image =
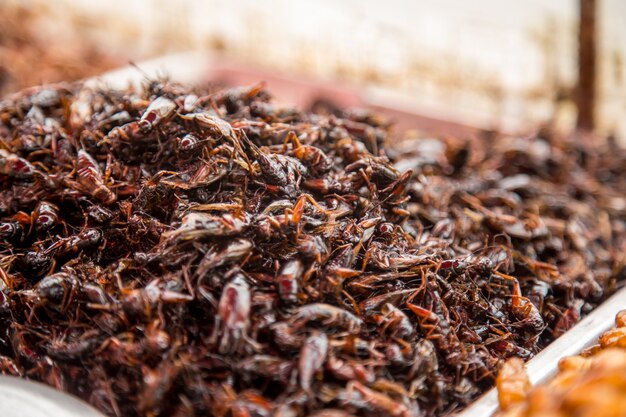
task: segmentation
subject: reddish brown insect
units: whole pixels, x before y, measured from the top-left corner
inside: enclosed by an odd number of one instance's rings
[[[10,153],[3,149],[0,149],[0,174],[9,176],[18,179],[30,179],[35,175],[36,171],[35,167],[25,159],[14,154]]]
[[[85,151],[81,149],[78,151],[78,155],[76,171],[78,181],[86,190],[90,194],[99,201],[106,205],[109,205],[115,202],[116,198],[115,194],[106,186],[98,163]]]
[[[411,138],[404,142],[390,135],[389,123],[376,115],[316,103],[314,113],[274,104],[262,85],[223,90],[186,87],[161,80],[147,80],[143,89],[117,90],[68,84],[35,88],[0,101],[0,371],[41,381],[80,396],[108,415],[322,416],[366,415],[435,417],[454,413],[495,383],[495,374],[505,359],[512,355],[528,359],[598,305],[625,278],[622,253],[626,244],[626,181],[626,153],[601,142],[573,140],[545,132],[519,139],[493,134],[488,140],[447,137]],[[623,332],[613,331],[600,341],[606,346],[623,346]]]
[[[158,97],[150,103],[138,123],[139,128],[144,132],[148,132],[158,125],[167,121],[176,113],[177,106],[173,101],[163,97]]]
[[[250,290],[245,278],[242,274],[237,273],[233,279],[224,287],[219,303],[214,332],[214,337],[219,338],[218,347],[218,351],[222,353],[235,352],[242,348],[246,335],[247,329],[249,325],[250,301]]]

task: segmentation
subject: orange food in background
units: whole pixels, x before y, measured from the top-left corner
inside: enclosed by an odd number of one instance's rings
[[[599,343],[586,349],[578,355],[563,358],[559,363],[558,374],[542,385],[531,387],[522,362],[519,358],[511,358],[505,363],[497,379],[498,396],[501,410],[495,417],[615,417],[626,416],[626,309],[616,315],[616,328],[607,331],[599,339]]]

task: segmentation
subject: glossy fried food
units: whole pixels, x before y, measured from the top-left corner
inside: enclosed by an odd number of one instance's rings
[[[579,355],[562,358],[560,362],[558,374],[547,382],[531,388],[520,360],[516,358],[509,359],[502,368],[497,379],[497,384],[501,411],[496,416],[501,417],[529,417],[540,416],[569,417],[622,416],[626,415],[626,342],[626,329],[624,320],[626,309],[618,314],[616,321],[617,327],[606,332],[599,338],[599,344],[588,348]]]

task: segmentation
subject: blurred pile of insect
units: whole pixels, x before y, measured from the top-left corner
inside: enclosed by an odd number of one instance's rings
[[[316,113],[275,106],[261,85],[223,90],[193,89],[154,80],[139,91],[113,91],[69,85],[43,87],[8,97],[0,103],[0,361],[2,372],[42,381],[83,398],[108,415],[321,416],[376,415],[405,416],[442,416],[467,404],[494,383],[498,367],[509,356],[528,358],[574,324],[612,291],[625,274],[626,154],[611,142],[586,137],[562,138],[545,132],[525,138],[493,137],[481,139],[411,139],[391,147],[389,125],[376,116],[362,111],[320,110]]]

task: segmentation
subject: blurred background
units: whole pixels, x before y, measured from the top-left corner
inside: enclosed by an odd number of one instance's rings
[[[239,84],[265,80],[281,101],[306,106],[326,97],[342,105],[367,105],[389,112],[392,118],[408,126],[416,121],[424,130],[498,130],[516,134],[547,124],[565,133],[578,127],[617,136],[624,144],[626,129],[626,2],[619,0],[455,0],[426,1],[326,0],[307,1],[271,0],[110,0],[103,2],[84,0],[0,0],[0,93],[5,94],[36,84],[89,77],[135,62],[141,69],[153,62],[166,62],[163,72],[186,75],[185,81],[219,81]]]

